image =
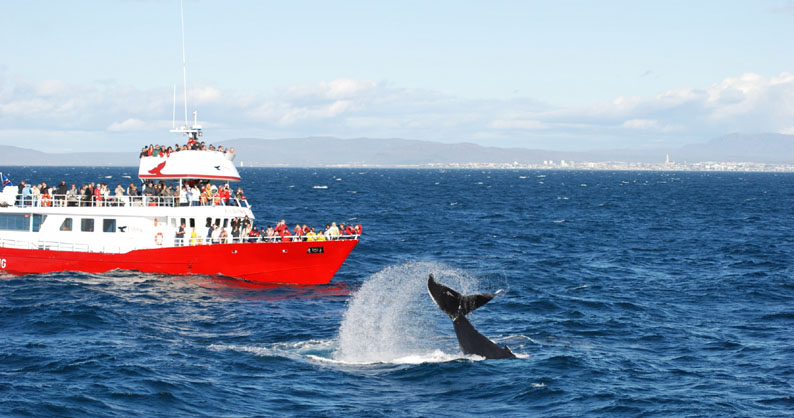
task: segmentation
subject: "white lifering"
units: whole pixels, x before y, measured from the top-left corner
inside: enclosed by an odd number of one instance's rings
[[[163,243],[163,236],[162,232],[159,232],[155,235],[154,240],[157,246],[158,245],[162,245]]]

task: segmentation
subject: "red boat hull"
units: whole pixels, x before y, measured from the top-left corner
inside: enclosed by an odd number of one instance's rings
[[[342,240],[337,241],[260,243],[222,244],[136,250],[120,254],[5,248],[0,248],[0,271],[15,275],[35,274],[62,271],[76,271],[92,273],[101,273],[116,269],[175,275],[221,275],[259,283],[309,285],[329,283],[359,240]]]

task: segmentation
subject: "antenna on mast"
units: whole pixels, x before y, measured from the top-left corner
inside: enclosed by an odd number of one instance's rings
[[[183,0],[180,0],[180,11],[181,23],[182,45],[183,71],[184,95],[184,100],[185,128],[188,129],[187,96],[186,70],[185,38],[184,31],[184,21],[183,4]]]
[[[177,128],[176,127],[175,123],[176,103],[176,86],[174,83],[173,88],[173,107],[172,126],[172,130]]]
[[[193,140],[198,140],[198,137],[202,136],[202,127],[198,124],[197,117],[197,112],[193,112],[194,118],[194,122],[192,126],[188,124],[188,106],[187,102],[188,96],[187,89],[186,66],[185,40],[184,27],[184,16],[183,9],[184,1],[180,0],[180,15],[181,23],[182,45],[183,82],[184,84],[184,115],[185,117],[184,126],[177,128],[175,123],[176,107],[176,87],[174,84],[174,99],[173,122],[173,129],[170,131],[184,134]]]

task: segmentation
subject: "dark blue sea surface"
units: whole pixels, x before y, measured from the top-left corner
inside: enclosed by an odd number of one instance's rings
[[[262,227],[281,219],[318,226],[331,221],[362,223],[365,236],[329,285],[310,287],[255,287],[219,277],[175,277],[116,271],[107,274],[59,273],[0,279],[0,416],[521,416],[792,416],[794,401],[794,174],[720,173],[245,168],[242,184]],[[461,355],[451,322],[430,300],[424,283],[431,272],[442,282],[465,292],[507,290],[468,317],[479,331],[520,355],[516,360],[485,360]],[[136,168],[3,168],[13,181],[106,181],[113,187],[135,181]]]

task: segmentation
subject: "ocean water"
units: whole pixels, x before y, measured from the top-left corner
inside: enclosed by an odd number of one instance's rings
[[[0,416],[526,416],[792,416],[794,404],[794,174],[725,173],[333,169],[242,169],[243,186],[261,226],[279,219],[316,225],[334,221],[362,223],[365,236],[329,285],[310,287],[262,287],[216,277],[172,277],[117,271],[105,274],[60,273],[0,279]],[[430,301],[424,283],[431,272],[442,282],[465,293],[506,289],[503,293],[468,317],[480,332],[520,355],[515,360],[487,360],[461,355],[450,320]],[[128,183],[135,180],[136,169],[4,167],[11,180]]]

